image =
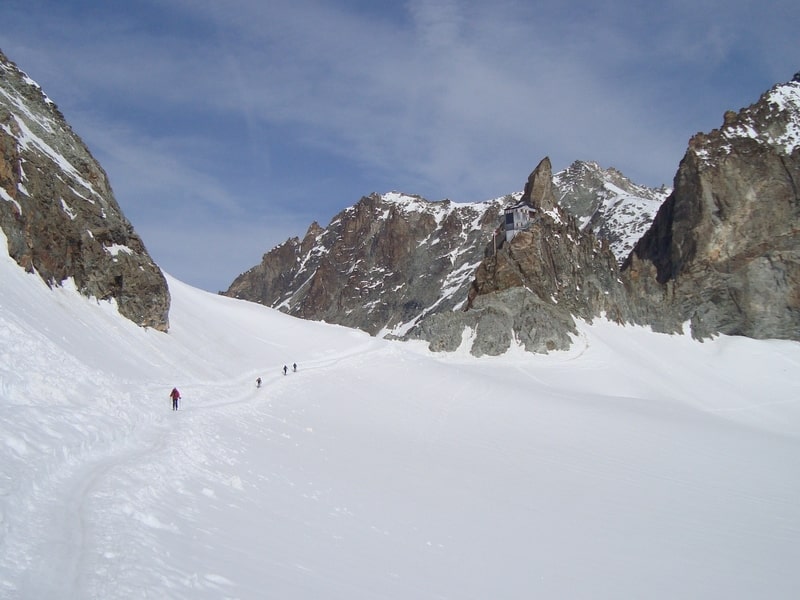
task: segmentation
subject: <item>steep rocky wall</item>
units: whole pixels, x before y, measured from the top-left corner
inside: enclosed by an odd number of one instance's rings
[[[373,334],[404,329],[431,310],[452,310],[465,302],[473,273],[483,256],[485,244],[496,227],[502,202],[498,200],[472,205],[456,205],[448,201],[430,202],[418,197],[392,193],[383,195],[371,194],[337,215],[324,230],[314,222],[302,240],[293,238],[265,254],[261,263],[235,279],[225,294],[278,308],[296,316],[359,328]]]
[[[9,255],[28,271],[34,271],[51,285],[57,285],[68,278],[73,278],[78,289],[88,296],[116,301],[121,314],[140,325],[167,331],[170,297],[165,278],[148,254],[141,240],[121,211],[113,195],[106,174],[77,135],[72,131],[57,108],[36,84],[0,52],[0,225],[7,237]]]
[[[622,268],[634,311],[633,319],[664,331],[678,331],[687,320],[694,336],[702,338],[717,333],[743,335],[756,338],[800,339],[800,75],[792,82],[774,87],[755,104],[737,113],[727,112],[722,128],[693,136],[675,179],[674,191],[659,211],[650,230],[644,235]]]

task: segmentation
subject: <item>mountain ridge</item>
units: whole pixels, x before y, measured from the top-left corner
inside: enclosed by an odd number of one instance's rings
[[[429,201],[417,195],[392,192],[367,196],[338,213],[324,229],[314,221],[303,238],[291,238],[267,251],[260,264],[239,275],[223,294],[258,302],[300,317],[322,320],[362,329],[374,335],[403,336],[422,319],[435,312],[459,310],[466,306],[474,272],[492,247],[504,206],[521,200],[524,190],[481,202],[456,203],[449,200]],[[599,223],[615,212],[605,205],[633,204],[633,198],[645,208],[633,207],[634,218],[619,218],[615,229],[609,226],[604,230],[616,234],[611,247],[621,252],[631,244],[623,230],[628,222],[650,221],[655,211],[652,206],[664,192],[633,184],[614,169],[604,169],[595,163],[576,161],[572,166],[573,172],[583,170],[594,178],[580,189],[583,197],[592,199],[582,219]],[[572,193],[565,183],[561,188],[556,178],[557,197],[550,201],[554,204]],[[397,245],[393,253],[377,250]],[[376,235],[383,241],[377,246],[373,243]],[[428,270],[420,269],[419,263],[430,265]],[[430,281],[418,281],[420,273]],[[577,178],[573,176],[568,182],[574,186]],[[613,181],[629,182],[615,187]],[[352,276],[355,272],[361,277],[357,282]],[[336,260],[328,260],[332,252]]]
[[[385,290],[374,278],[369,301],[355,295],[297,309],[306,300],[302,289],[283,291],[289,300],[281,304],[266,295],[252,294],[247,286],[282,251],[280,246],[265,255],[260,266],[238,277],[226,294],[280,307],[305,318],[319,318],[315,310],[324,309],[324,320],[365,329],[371,333],[429,340],[433,349],[454,349],[470,329],[474,354],[502,354],[515,341],[536,352],[569,347],[575,317],[589,319],[604,314],[618,321],[649,325],[660,331],[677,332],[689,321],[692,334],[701,339],[719,333],[800,339],[800,272],[798,268],[798,149],[800,104],[796,90],[800,83],[796,75],[792,82],[777,85],[748,108],[725,114],[723,128],[694,136],[676,174],[673,189],[639,187],[615,169],[601,169],[596,163],[579,161],[554,176],[548,161],[533,171],[523,194],[509,194],[492,202],[493,218],[481,223],[482,257],[471,283],[452,292],[460,301],[445,303],[443,270],[439,269],[423,299],[397,292],[400,288]],[[347,224],[352,243],[358,230],[365,239],[384,227],[385,244],[409,245],[438,237],[437,231],[425,230],[410,241],[406,236],[412,230],[389,208],[385,215],[394,215],[391,227],[378,214]],[[327,269],[306,273],[318,290],[347,289],[348,281],[341,276],[344,266],[365,260],[354,242],[349,253],[340,246],[336,262]],[[505,209],[527,197],[538,216],[506,246],[498,201]],[[406,312],[388,311],[396,317],[373,318],[372,306],[400,304]],[[435,265],[442,255],[418,255],[412,277],[430,276],[419,268],[419,260]],[[406,266],[388,263],[374,266],[385,274]],[[457,266],[470,271],[478,254],[472,248],[470,261]],[[331,222],[337,225],[350,214],[346,209]],[[370,196],[377,212],[380,195]]]

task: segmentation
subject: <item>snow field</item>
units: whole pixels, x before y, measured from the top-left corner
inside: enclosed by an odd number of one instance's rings
[[[800,343],[726,338],[700,342],[602,322],[583,326],[572,350],[540,357],[516,351],[502,357],[477,360],[462,354],[430,355],[422,345],[385,342],[345,328],[300,321],[263,307],[205,293],[168,278],[173,299],[170,334],[141,330],[120,317],[111,305],[83,299],[67,286],[52,290],[0,256],[0,598],[477,598],[792,598],[800,585],[796,567],[800,554],[800,404]],[[168,392],[176,384],[184,397],[180,411],[172,412]]]

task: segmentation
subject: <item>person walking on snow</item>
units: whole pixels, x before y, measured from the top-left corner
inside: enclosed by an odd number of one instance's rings
[[[181,397],[180,393],[177,388],[173,388],[172,392],[171,390],[170,396],[172,399],[173,406],[173,410],[178,410],[178,404]]]
[[[256,378],[257,388],[260,388],[261,386],[262,381],[260,377]]]
[[[284,374],[285,375],[286,375],[288,370],[288,368],[285,364],[283,368]]]
[[[293,365],[293,371],[296,372],[297,370],[297,365],[295,362]]]

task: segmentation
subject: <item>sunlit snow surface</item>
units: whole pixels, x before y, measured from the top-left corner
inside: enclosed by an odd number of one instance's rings
[[[55,599],[103,598],[262,599],[797,598],[800,573],[800,343],[723,338],[702,342],[599,322],[583,328],[571,351],[541,357],[516,351],[495,360],[427,353],[424,346],[383,341],[344,328],[297,320],[261,306],[205,293],[169,278],[173,302],[170,334],[141,330],[119,316],[111,304],[83,299],[67,286],[51,290],[11,262],[0,235],[0,577],[0,598]],[[184,395],[180,411],[172,412],[168,393],[176,384]]]

